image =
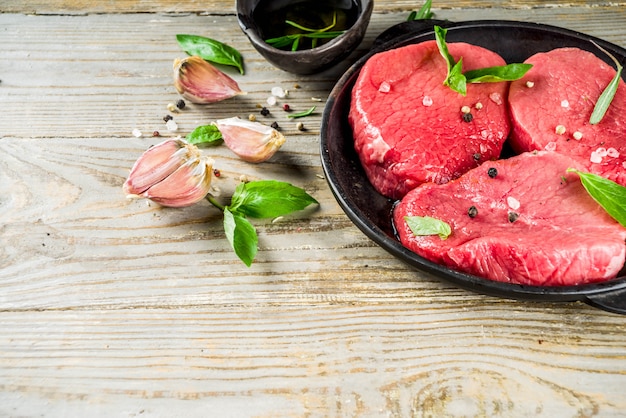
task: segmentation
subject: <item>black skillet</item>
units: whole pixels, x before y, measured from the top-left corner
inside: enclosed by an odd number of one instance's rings
[[[626,49],[597,38],[574,31],[547,25],[509,21],[472,21],[455,23],[446,21],[416,21],[401,23],[382,33],[374,43],[371,51],[347,70],[331,92],[323,114],[321,133],[321,152],[322,166],[331,189],[341,207],[358,228],[377,244],[399,259],[420,270],[425,271],[465,289],[484,294],[506,298],[543,301],[582,301],[610,312],[626,314],[626,266],[617,279],[601,283],[573,286],[552,287],[519,285],[492,281],[479,277],[458,272],[427,260],[404,248],[395,237],[391,223],[392,201],[377,193],[367,179],[353,147],[353,137],[347,121],[351,90],[361,68],[367,59],[377,52],[424,41],[434,39],[433,24],[448,28],[447,42],[465,42],[485,47],[498,53],[508,62],[522,62],[532,54],[566,46],[576,47],[593,52],[612,66],[612,61],[597,49],[592,40],[615,56],[623,65],[626,61]]]

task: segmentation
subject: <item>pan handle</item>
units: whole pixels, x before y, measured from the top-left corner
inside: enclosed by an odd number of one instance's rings
[[[626,315],[626,288],[619,289],[610,291],[586,296],[586,303],[590,305],[609,312]]]

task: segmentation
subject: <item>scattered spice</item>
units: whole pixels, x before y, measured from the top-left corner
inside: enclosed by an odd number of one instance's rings
[[[174,118],[170,115],[166,115],[163,117],[163,121],[167,123],[169,121],[173,119]]]
[[[271,106],[276,105],[277,101],[276,97],[275,96],[271,96],[267,98],[266,103]]]
[[[530,88],[534,87],[534,82],[529,80],[529,81],[526,82],[526,87]]]
[[[138,138],[142,136],[142,132],[138,129],[136,128],[132,130],[132,134],[133,136]]]
[[[181,99],[176,102],[176,106],[177,108],[182,110],[183,109],[186,107],[186,104],[184,100],[182,99]]]
[[[252,114],[249,114],[248,119],[249,121],[254,122],[255,122],[257,118],[256,119],[256,115]]]
[[[487,172],[489,177],[491,178],[495,178],[497,176],[498,172],[496,168],[494,167],[490,167]]]
[[[520,216],[518,213],[510,211],[509,213],[508,211],[508,220],[510,223],[514,223],[519,217]]]
[[[220,177],[221,175],[221,171],[218,169],[214,168],[213,171],[214,176],[216,177]]]
[[[280,130],[280,127],[276,121],[275,121],[270,125],[273,129]]]
[[[480,153],[475,153],[474,155],[473,153],[473,158],[475,161],[479,161],[481,158],[482,157]]]
[[[566,131],[566,129],[564,125],[557,125],[555,129],[555,133],[559,135],[563,135]]]
[[[166,122],[166,126],[169,131],[176,131],[178,130],[178,126],[176,122],[172,119],[171,119]]]
[[[461,107],[461,111],[463,114],[467,114],[471,112],[471,108],[470,107],[465,105]]]
[[[283,110],[288,112],[289,111],[292,109],[290,108],[289,104],[285,103],[284,105],[283,103]]]
[[[477,102],[474,107],[478,110],[482,109],[483,108],[483,104],[481,102]]]
[[[286,96],[286,92],[285,91],[282,87],[278,86],[276,86],[271,89],[271,94],[276,97],[283,98]]]
[[[168,111],[173,112],[177,112],[178,110],[178,109],[174,103],[168,103],[167,108]]]
[[[153,137],[158,137],[160,136],[160,132],[155,130],[152,134]]]
[[[468,215],[470,218],[474,218],[477,216],[478,212],[477,208],[475,206],[471,206],[468,210]]]
[[[576,140],[581,140],[583,136],[582,132],[578,131],[577,131],[573,133],[573,138]]]
[[[298,122],[296,125],[296,128],[300,131],[304,131],[305,129],[304,124],[302,122]]]
[[[473,121],[473,116],[472,114],[468,112],[469,113],[463,113],[462,117],[463,121],[468,123]]]
[[[266,107],[262,107],[262,109],[260,111],[261,115],[263,116],[267,116],[271,113],[270,112]]]

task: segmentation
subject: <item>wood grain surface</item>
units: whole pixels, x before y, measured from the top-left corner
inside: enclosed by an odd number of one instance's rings
[[[4,0],[0,8],[0,222],[0,416],[181,417],[410,417],[626,417],[626,319],[579,302],[553,303],[506,300],[464,291],[401,263],[374,244],[353,225],[338,206],[324,179],[319,156],[319,128],[324,101],[337,79],[367,49],[377,34],[401,20],[420,5],[409,1],[378,1],[365,41],[342,65],[315,76],[296,76],[273,68],[256,53],[237,26],[233,1],[185,2],[143,1],[22,1]],[[266,121],[277,121],[289,139],[270,162],[255,166],[237,160],[224,146],[207,150],[223,175],[214,181],[221,198],[226,200],[241,177],[284,180],[306,189],[321,205],[277,221],[257,221],[260,249],[255,263],[248,269],[235,257],[224,238],[220,213],[205,203],[184,209],[165,209],[144,200],[127,200],[120,187],[140,152],[164,138],[151,137],[156,130],[164,137],[183,135],[218,118],[256,113],[276,84],[290,90],[289,104],[300,111],[317,104],[319,110],[306,119],[301,133],[277,106]],[[226,70],[248,94],[213,105],[192,105],[174,116],[180,131],[168,132],[163,121],[167,104],[179,99],[172,84],[172,61],[183,56],[173,35],[187,32],[226,41],[244,54],[246,75]],[[626,47],[626,2],[474,2],[436,2],[437,17],[450,20],[507,19],[547,23],[585,32]],[[135,127],[143,132],[141,139],[130,135]]]

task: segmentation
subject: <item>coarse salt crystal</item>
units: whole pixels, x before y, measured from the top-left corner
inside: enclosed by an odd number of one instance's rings
[[[569,108],[569,104],[568,100],[562,100],[561,103],[561,107],[564,108]]]
[[[607,149],[607,156],[612,158],[616,158],[620,156],[620,154],[618,150],[612,147]]]
[[[424,96],[422,102],[423,105],[427,107],[428,107],[432,106],[433,102],[432,98],[429,96]]]
[[[138,129],[136,128],[132,130],[132,134],[133,136],[138,138],[142,136],[142,132]]]
[[[593,163],[601,163],[602,161],[602,156],[601,156],[594,151],[594,152],[591,153],[590,160]]]
[[[271,89],[271,94],[276,97],[283,98],[285,97],[285,92],[283,88],[279,86],[276,86]]]
[[[513,197],[509,196],[508,198],[507,196],[507,203],[510,208],[514,210],[515,210],[519,209],[520,205],[520,202],[516,199]]]
[[[502,97],[499,93],[495,92],[489,95],[490,100],[491,100],[498,105],[502,105],[503,101],[502,102]]]
[[[269,96],[266,101],[268,105],[272,106],[277,104],[277,100],[275,96]]]
[[[177,131],[178,127],[177,123],[172,119],[171,119],[166,122],[166,126],[169,131]]]
[[[388,82],[384,81],[380,84],[378,91],[382,93],[387,93],[391,90],[391,86]]]
[[[609,154],[608,153],[607,149],[603,147],[598,147],[595,152],[601,157],[605,157]]]
[[[557,146],[556,142],[550,142],[546,144],[544,148],[547,151],[555,151]]]
[[[534,82],[532,81],[526,81],[526,85],[529,89],[530,88],[534,87]]]

